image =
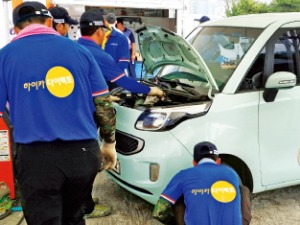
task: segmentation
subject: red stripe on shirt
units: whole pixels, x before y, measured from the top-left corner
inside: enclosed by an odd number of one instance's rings
[[[176,201],[163,194],[161,194],[161,198],[162,197],[168,201],[174,204],[175,204]]]
[[[108,89],[106,89],[101,91],[95,92],[93,92],[92,94],[93,98],[95,96],[99,96],[104,94],[109,93]]]
[[[119,75],[118,76],[111,80],[111,82],[114,82],[119,79],[126,75],[127,74],[123,73]]]

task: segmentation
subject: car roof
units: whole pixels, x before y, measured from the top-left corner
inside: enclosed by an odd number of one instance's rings
[[[229,17],[219,20],[211,21],[201,24],[203,26],[222,26],[239,27],[260,28],[265,28],[271,24],[276,23],[282,23],[282,24],[290,22],[300,22],[300,13],[294,12],[296,13],[288,13],[284,12],[286,13],[269,13],[257,14],[253,14],[238,16]]]

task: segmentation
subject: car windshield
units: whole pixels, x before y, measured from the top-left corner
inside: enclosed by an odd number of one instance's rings
[[[241,60],[254,42],[261,33],[263,29],[253,28],[219,27],[198,27],[187,37],[187,41],[189,41],[198,52],[203,59],[217,84],[220,91],[222,90],[235,70]],[[206,75],[204,71],[197,72],[180,66],[169,65],[164,67],[160,72],[160,77],[165,76],[169,78],[174,78],[179,76],[188,83],[198,81],[205,85],[203,82],[207,83],[206,79]]]

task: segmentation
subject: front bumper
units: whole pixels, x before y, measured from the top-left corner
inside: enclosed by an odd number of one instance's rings
[[[142,112],[138,110],[116,105],[117,113],[117,126],[118,132],[116,136],[119,166],[119,173],[112,171],[108,171],[111,176],[121,187],[153,204],[155,204],[161,193],[171,179],[179,170],[191,167],[192,163],[192,154],[173,136],[171,132],[168,131],[158,132],[143,131],[135,129],[134,124]],[[156,180],[150,179],[150,172],[151,165],[155,165],[159,167],[158,179]]]

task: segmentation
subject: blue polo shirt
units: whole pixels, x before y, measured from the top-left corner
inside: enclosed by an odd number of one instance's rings
[[[128,43],[128,40],[126,36],[120,32],[116,31],[113,27],[112,30],[105,45],[105,52],[106,52],[111,55],[121,70],[123,71],[127,68],[130,61],[130,55]]]
[[[107,81],[114,82],[119,86],[123,87],[131,92],[136,93],[148,94],[150,92],[150,88],[149,87],[138,82],[134,79],[130,78],[125,75],[125,72],[122,72],[113,59],[109,54],[102,50],[102,48],[98,45],[91,39],[87,37],[82,37],[78,39],[78,43],[87,48],[92,54],[96,60],[104,76]]]
[[[175,175],[160,196],[173,204],[174,204],[181,195],[184,195],[184,199],[186,207],[185,216],[184,220],[186,225],[197,225],[201,224],[208,225],[242,225],[241,208],[241,203],[239,187],[239,182],[237,174],[230,168],[224,165],[220,165],[210,162],[206,162],[195,167],[180,171],[180,172]]]
[[[35,34],[18,39],[12,42],[0,50],[0,109],[1,115],[5,110],[6,101],[9,101],[11,122],[14,128],[14,141],[17,143],[29,143],[39,141],[72,140],[97,139],[97,129],[93,117],[93,113],[95,109],[93,102],[93,96],[108,95],[108,88],[104,78],[92,54],[85,48],[70,39],[58,35],[48,34]]]
[[[129,29],[125,27],[124,31],[123,29],[123,34],[129,39],[130,43],[129,48],[131,52],[131,44],[134,43],[135,43],[135,39],[132,31]]]

